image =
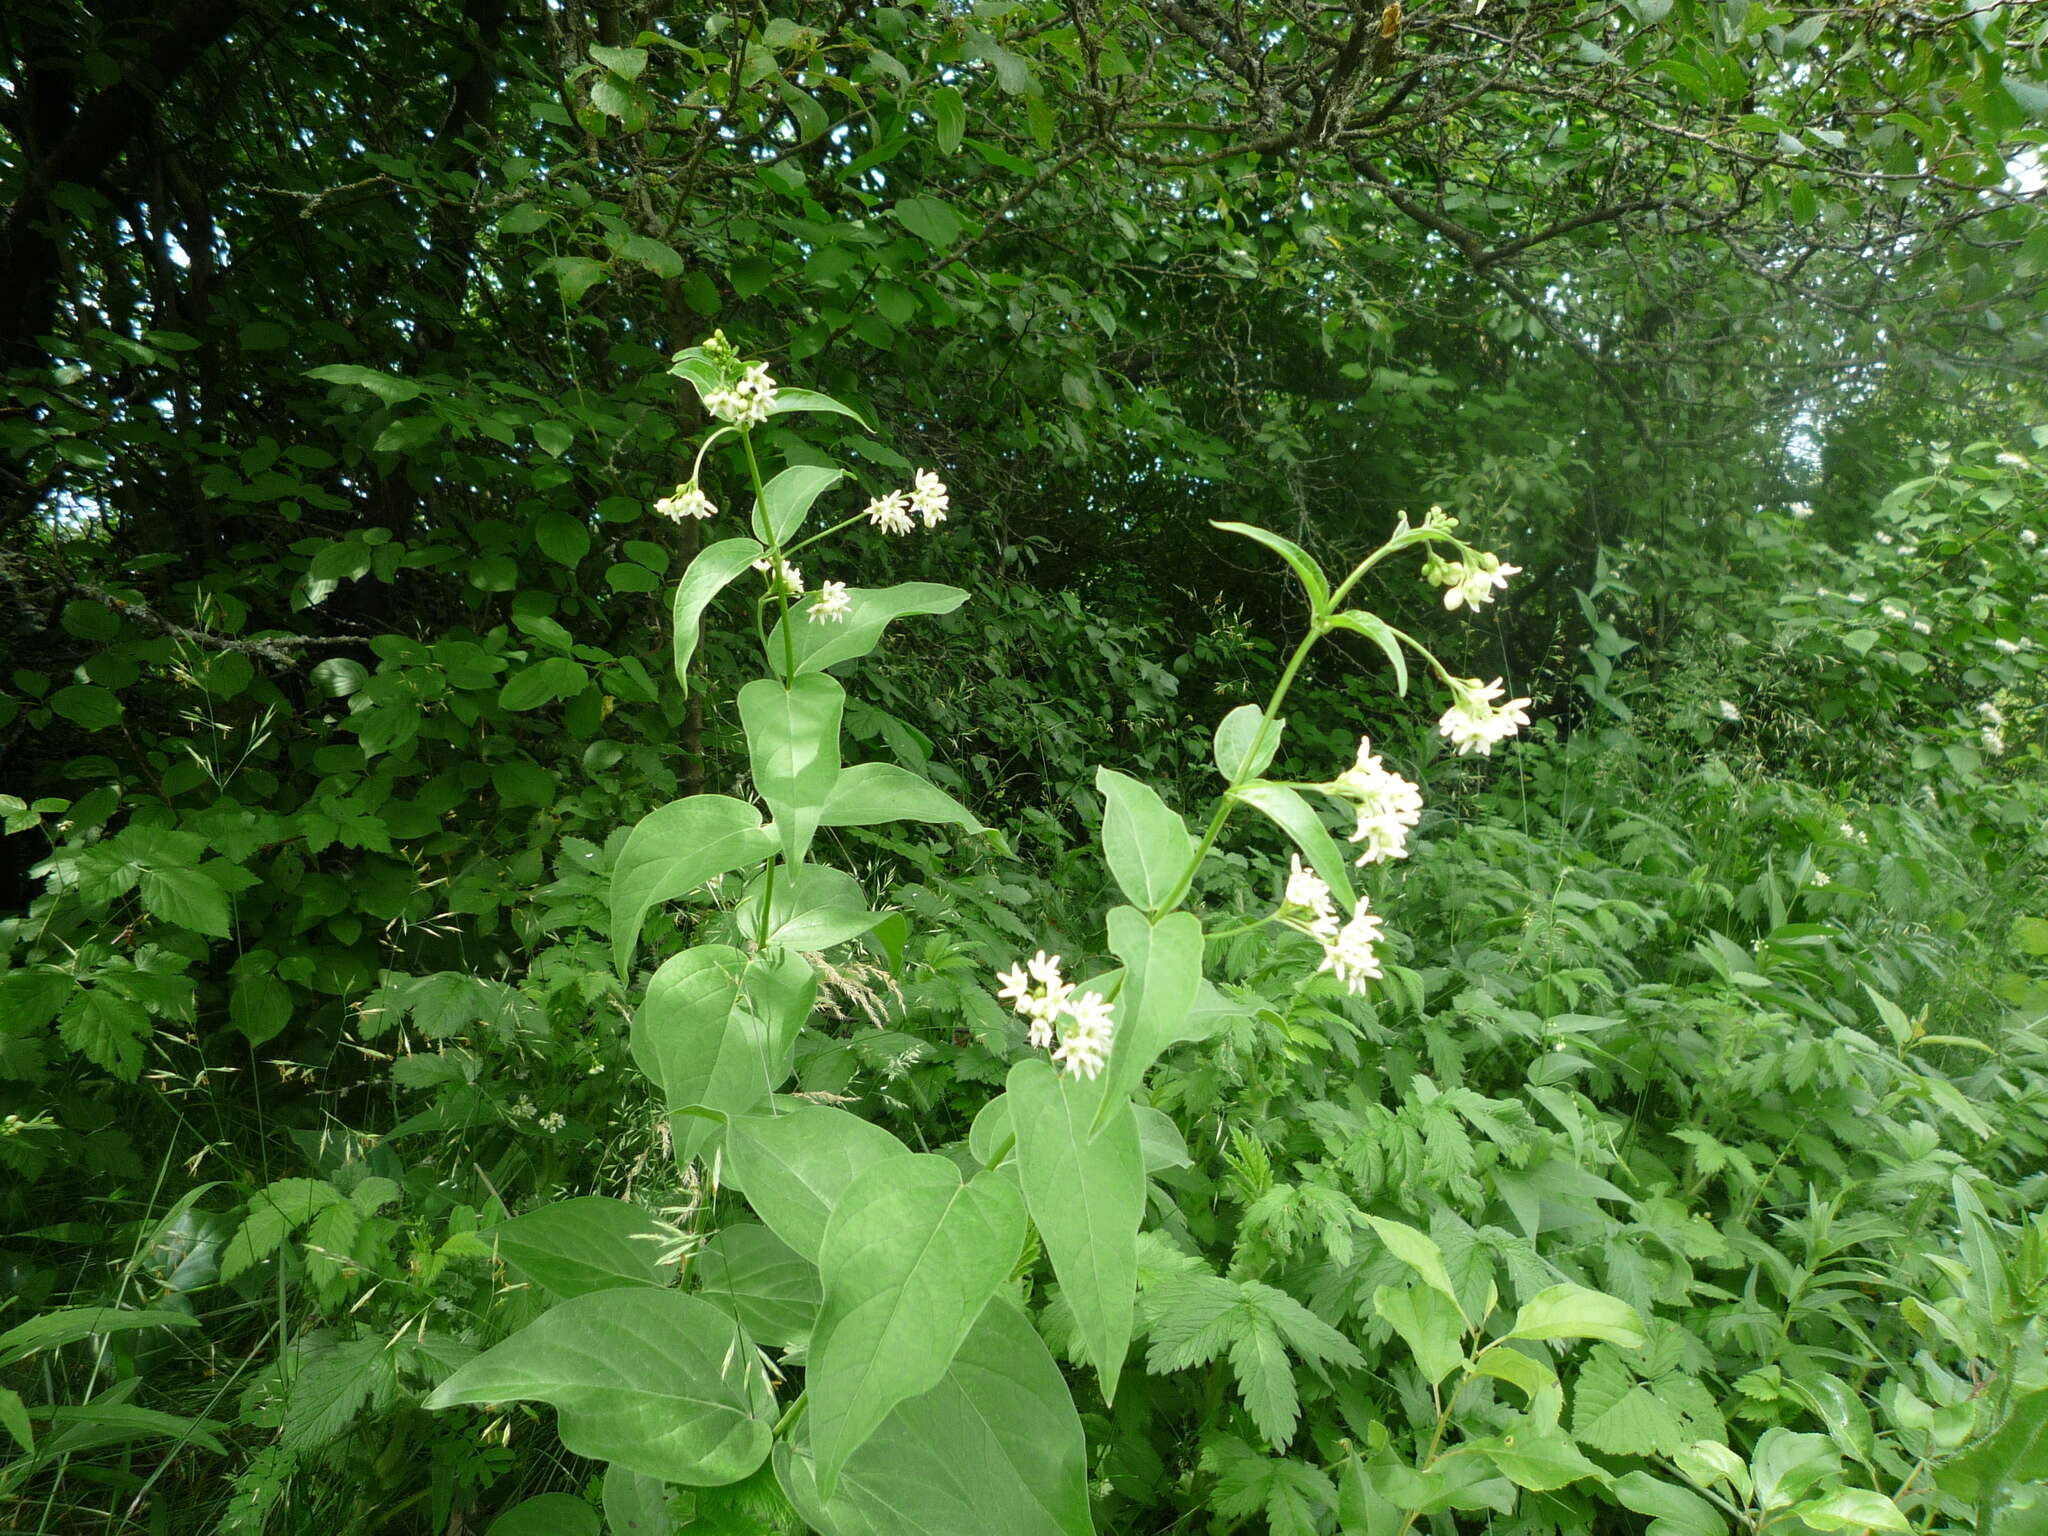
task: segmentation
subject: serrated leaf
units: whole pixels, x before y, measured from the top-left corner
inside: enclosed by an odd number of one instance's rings
[[[58,1018],[58,1034],[65,1044],[123,1082],[133,1082],[140,1075],[143,1058],[142,1043],[154,1032],[150,1016],[142,1006],[101,984],[74,990],[63,1005]]]
[[[213,881],[194,869],[145,869],[140,873],[139,890],[143,905],[153,916],[209,936],[226,939],[231,933],[230,914],[225,892]]]

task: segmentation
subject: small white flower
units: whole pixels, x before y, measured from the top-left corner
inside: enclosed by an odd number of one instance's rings
[[[1348,840],[1365,846],[1354,863],[1360,865],[1405,857],[1408,832],[1419,823],[1424,804],[1417,785],[1384,767],[1381,758],[1371,752],[1369,738],[1361,736],[1354,765],[1329,784],[1320,786],[1326,794],[1352,801],[1356,807],[1356,825]]]
[[[1060,1034],[1060,1043],[1051,1056],[1071,1075],[1092,1079],[1099,1075],[1107,1061],[1114,1033],[1114,1015],[1110,1004],[1098,994],[1086,994],[1074,1000],[1067,1009],[1068,1019]]]
[[[1991,725],[2001,727],[2006,723],[2002,713],[1994,703],[1987,701],[1977,705],[1977,712],[1979,716]]]
[[[654,502],[654,509],[658,514],[678,522],[686,518],[700,520],[709,518],[716,514],[717,508],[695,481],[677,485],[672,494]]]
[[[1869,599],[1867,595],[1853,592],[1845,594],[1847,600],[1852,603],[1861,604],[1867,603]]]
[[[909,508],[921,517],[926,528],[930,530],[946,519],[949,506],[948,488],[933,471],[920,469],[915,474],[913,489],[907,495]]]
[[[508,1113],[514,1117],[522,1119],[532,1118],[536,1113],[536,1108],[528,1096],[522,1095],[508,1107]]]
[[[1432,583],[1446,587],[1444,602],[1446,609],[1454,611],[1462,605],[1474,611],[1492,601],[1494,592],[1506,588],[1509,577],[1520,573],[1521,568],[1501,563],[1497,555],[1478,552],[1470,562],[1444,560],[1433,553],[1425,562],[1422,575]]]
[[[2028,548],[2036,547],[2039,542],[2039,536],[2033,528],[2024,528],[2020,531],[2019,538],[2021,543]]]
[[[2022,455],[2012,452],[1999,452],[1995,458],[1998,464],[2016,467],[2027,467],[2029,461]]]
[[[758,425],[767,419],[776,401],[777,388],[763,361],[748,366],[742,376],[729,386],[709,392],[703,398],[704,407],[714,418],[732,425],[747,427]]]
[[[891,491],[881,497],[871,500],[864,512],[871,523],[885,533],[906,535],[913,531],[910,496],[901,491]]]
[[[804,590],[800,568],[786,559],[779,559],[772,568],[768,557],[752,561],[752,569],[771,576],[771,583],[778,579],[790,597],[800,596]]]
[[[1802,502],[1790,503],[1790,511],[1795,517],[1806,518],[1814,516],[1814,510],[1809,503]]]
[[[1369,912],[1367,901],[1362,895],[1350,920],[1335,935],[1324,940],[1324,956],[1317,970],[1331,972],[1353,995],[1364,995],[1366,981],[1383,976],[1375,948],[1382,936],[1382,920]]]
[[[1473,752],[1490,756],[1493,745],[1514,735],[1518,728],[1530,724],[1527,708],[1531,699],[1521,697],[1496,705],[1504,691],[1503,680],[1497,677],[1491,684],[1482,684],[1476,679],[1451,679],[1455,701],[1439,719],[1438,729],[1453,745],[1460,756]]]
[[[1818,888],[1828,886],[1831,882],[1830,878],[1824,870],[1815,869],[1811,873],[1810,879],[1813,886]]]
[[[1980,739],[1985,751],[1992,756],[2002,756],[2006,749],[2006,743],[2001,730],[1995,726],[1987,725],[1980,730]]]
[[[1332,901],[1330,888],[1315,872],[1302,864],[1299,855],[1290,855],[1290,866],[1284,898],[1285,905],[1315,912],[1327,911]]]
[[[1722,698],[1718,703],[1718,712],[1722,720],[1729,723],[1739,723],[1742,718],[1740,711],[1732,702]]]
[[[1839,831],[1846,840],[1861,844],[1868,844],[1868,835],[1857,829],[1851,824],[1845,821],[1839,824]]]
[[[1911,627],[1918,633],[1924,636],[1932,636],[1932,627],[1930,623],[1924,620],[1914,620]]]
[[[1993,643],[1995,648],[2002,653],[2008,655],[2017,655],[2021,649],[2021,645],[2001,637],[1994,639]]]
[[[1892,535],[1887,532],[1879,531],[1874,536],[1876,542],[1881,545],[1890,546],[1894,541]]]
[[[565,1116],[558,1112],[550,1112],[538,1118],[537,1125],[541,1130],[551,1133],[555,1133],[564,1129],[567,1123]]]
[[[843,622],[851,608],[851,600],[845,583],[837,581],[827,581],[822,584],[816,599],[806,615],[811,622]]]

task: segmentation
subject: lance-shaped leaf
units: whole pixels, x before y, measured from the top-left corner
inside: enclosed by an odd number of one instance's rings
[[[841,1467],[898,1404],[937,1386],[981,1310],[1009,1276],[1023,1244],[1025,1220],[1022,1198],[1006,1179],[984,1175],[963,1185],[957,1164],[939,1155],[918,1154],[879,1162],[848,1185],[827,1223],[820,1251],[823,1299],[807,1367],[808,1415],[821,1495],[829,1498]]]
[[[891,763],[870,762],[845,767],[835,784],[821,814],[820,825],[829,827],[878,825],[901,821],[959,825],[971,833],[986,830],[959,802],[917,774]]]
[[[562,1443],[577,1455],[623,1464],[644,1475],[691,1486],[722,1486],[748,1476],[767,1456],[777,1406],[755,1351],[733,1320],[707,1301],[670,1290],[622,1288],[566,1300],[520,1332],[462,1366],[427,1399],[428,1408],[519,1400],[545,1401],[556,1407]]]
[[[1348,910],[1357,902],[1350,882],[1348,861],[1309,802],[1292,788],[1256,780],[1232,792],[1235,798],[1261,812],[1287,835]]]
[[[838,1536],[951,1536],[999,1528],[1005,1536],[1093,1536],[1082,1426],[1060,1368],[1029,1321],[1013,1303],[997,1298],[984,1309],[938,1386],[897,1406],[871,1438],[847,1460],[830,1499],[819,1499],[812,1464],[800,1445],[778,1444],[774,1463],[781,1486],[814,1529]]]
[[[1124,962],[1124,975],[1117,1001],[1117,1022],[1109,1057],[1101,1079],[1102,1097],[1093,1128],[1104,1129],[1112,1113],[1138,1089],[1147,1070],[1164,1050],[1182,1039],[1199,1038],[1201,1030],[1191,1025],[1190,1016],[1202,979],[1204,939],[1199,919],[1185,911],[1170,912],[1154,923],[1133,907],[1117,907],[1110,911],[1106,924],[1110,950]]]
[[[810,465],[793,465],[779,473],[764,485],[752,518],[753,533],[764,543],[787,545],[800,527],[817,497],[845,476],[840,469]]]
[[[1405,696],[1408,685],[1408,672],[1400,640],[1392,628],[1372,613],[1362,610],[1350,610],[1334,615],[1329,622],[1332,628],[1340,628],[1367,638],[1379,647],[1394,672],[1398,693]]]
[[[815,1264],[818,1260],[828,1218],[855,1179],[885,1159],[911,1156],[908,1149],[885,1129],[844,1110],[800,1101],[781,1105],[778,1112],[737,1116],[727,1123],[725,1181],[746,1195],[756,1214],[795,1251]]]
[[[806,1338],[814,1324],[822,1295],[817,1268],[759,1223],[740,1222],[721,1229],[698,1253],[691,1266],[698,1294],[737,1317],[750,1338],[763,1344],[785,1348]]]
[[[870,431],[874,430],[858,412],[830,396],[817,391],[801,388],[779,387],[774,401],[769,410],[769,416],[799,412],[844,415]]]
[[[636,1063],[661,1089],[671,1112],[702,1106],[728,1116],[745,1113],[766,1102],[790,1073],[797,1032],[810,1014],[817,982],[810,965],[793,951],[774,947],[750,956],[723,945],[700,945],[671,958],[656,972],[632,1024],[631,1045]],[[694,1157],[716,1125],[699,1117],[679,1117],[674,1123],[675,1152],[679,1165]]]
[[[737,702],[748,740],[750,762],[755,786],[772,811],[786,861],[793,866],[801,862],[840,771],[840,725],[845,695],[837,680],[818,674],[796,677],[787,689],[774,680],[758,679],[740,689]]]
[[[674,1273],[658,1264],[666,1234],[650,1214],[624,1201],[589,1195],[555,1202],[487,1229],[481,1236],[495,1247],[497,1255],[534,1282],[565,1298],[632,1286],[665,1286]]]
[[[1641,1317],[1631,1304],[1619,1298],[1570,1283],[1560,1283],[1541,1292],[1522,1305],[1508,1338],[1534,1340],[1565,1338],[1599,1338],[1629,1349],[1643,1348],[1646,1338]]]
[[[1020,1060],[1010,1071],[1007,1084],[1021,1186],[1029,1212],[1042,1238],[1088,1356],[1098,1373],[1105,1402],[1112,1402],[1132,1331],[1137,1280],[1137,1236],[1146,1201],[1146,1175],[1134,1107],[1126,1096],[1109,1107],[1103,1130],[1090,1133],[1101,1102],[1102,1081],[1092,1083],[1060,1074],[1041,1058]]]
[[[815,672],[871,652],[889,623],[908,614],[945,614],[959,607],[969,595],[964,590],[943,584],[912,582],[879,589],[849,588],[847,615],[838,621],[813,621],[798,615],[788,627],[788,647],[794,653],[796,675]],[[771,670],[780,677],[786,669],[785,622],[778,622],[766,643],[766,656]]]
[[[1301,581],[1312,604],[1314,613],[1319,616],[1329,610],[1330,590],[1327,579],[1317,563],[1306,551],[1287,539],[1262,528],[1235,522],[1216,521],[1211,524],[1221,530],[1249,538],[1280,555]]]
[[[621,974],[628,970],[647,911],[657,903],[687,894],[718,875],[772,856],[776,843],[773,831],[763,827],[759,810],[746,802],[720,795],[698,795],[664,806],[643,817],[628,836],[613,869],[610,894],[612,930],[616,962]]]
[[[674,668],[685,695],[688,691],[688,667],[699,640],[702,612],[719,593],[766,552],[763,545],[752,538],[735,538],[717,542],[701,550],[684,573],[674,594],[672,615]]]
[[[1102,837],[1106,860],[1120,888],[1133,904],[1150,910],[1161,906],[1171,896],[1191,862],[1195,845],[1180,816],[1169,808],[1148,784],[1107,768],[1098,768],[1095,783],[1105,800]]]

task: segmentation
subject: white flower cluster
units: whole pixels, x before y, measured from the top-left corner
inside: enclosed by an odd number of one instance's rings
[[[2004,655],[2017,655],[2022,648],[2020,644],[2002,637],[1993,639],[1994,648]]]
[[[1977,714],[1990,725],[1996,727],[2001,727],[2006,723],[2001,711],[1994,702],[1986,701],[1977,706]]]
[[[1505,589],[1510,577],[1520,573],[1521,568],[1501,562],[1497,555],[1490,553],[1476,553],[1470,561],[1449,561],[1432,553],[1423,565],[1423,575],[1430,583],[1445,587],[1444,606],[1453,612],[1462,605],[1474,611],[1493,600],[1495,591]]]
[[[1092,1079],[1099,1075],[1107,1061],[1114,1032],[1113,1006],[1097,993],[1077,994],[1075,987],[1062,979],[1059,956],[1039,951],[1033,959],[997,976],[1003,984],[998,994],[1030,1023],[1029,1040],[1033,1049],[1052,1049],[1052,1056],[1069,1074]]]
[[[2001,729],[1994,725],[1987,725],[1980,730],[1980,740],[1985,751],[1992,756],[2002,756],[2006,750],[2006,742]]]
[[[886,533],[905,536],[914,530],[913,515],[922,519],[924,527],[929,530],[946,520],[950,503],[948,488],[932,470],[918,469],[911,490],[894,490],[870,501],[864,513],[872,524]]]
[[[2023,528],[2019,534],[2020,543],[2029,549],[2037,547],[2039,543],[2039,536],[2033,528]]]
[[[777,579],[786,590],[787,595],[793,598],[801,595],[805,589],[800,569],[785,558],[776,560],[772,567],[768,557],[752,561],[752,569],[770,576],[772,584]]]
[[[1383,920],[1369,913],[1367,899],[1361,896],[1350,920],[1340,926],[1329,886],[1296,856],[1291,856],[1285,896],[1277,919],[1316,939],[1324,951],[1317,972],[1329,971],[1354,995],[1364,995],[1366,981],[1383,977],[1375,946],[1382,937]]]
[[[1491,684],[1482,684],[1476,679],[1449,679],[1455,701],[1439,720],[1438,731],[1451,742],[1459,756],[1474,752],[1490,756],[1492,747],[1531,722],[1527,710],[1531,700],[1525,697],[1496,704],[1505,691],[1502,679],[1496,678]]]
[[[1810,883],[1817,888],[1823,888],[1831,884],[1831,879],[1825,871],[1815,868],[1810,875]]]
[[[1406,857],[1408,832],[1418,824],[1424,804],[1417,785],[1385,767],[1380,757],[1372,753],[1369,737],[1361,736],[1355,764],[1331,782],[1318,786],[1325,794],[1352,802],[1356,809],[1356,826],[1348,840],[1365,846],[1355,862],[1359,865]]]
[[[822,583],[817,596],[806,617],[812,622],[843,622],[851,608],[850,594],[844,582],[828,580]]]
[[[1722,699],[1717,702],[1717,707],[1720,718],[1727,723],[1740,723],[1742,716],[1737,706],[1729,700]]]
[[[686,518],[702,520],[714,516],[718,509],[693,479],[689,483],[678,484],[672,494],[654,502],[654,509],[658,514],[678,522]]]
[[[756,362],[747,366],[743,374],[731,384],[706,393],[703,398],[704,407],[714,418],[735,426],[750,427],[762,424],[771,413],[777,399],[777,388],[764,362]]]

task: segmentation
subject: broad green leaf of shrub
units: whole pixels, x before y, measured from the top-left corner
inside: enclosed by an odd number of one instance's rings
[[[672,605],[673,661],[676,676],[686,696],[689,689],[688,668],[699,641],[703,612],[720,592],[766,553],[763,546],[752,538],[735,538],[717,542],[701,550],[684,573],[677,586]]]
[[[1109,948],[1125,964],[1117,1005],[1117,1024],[1107,1064],[1099,1081],[1095,1127],[1099,1131],[1141,1085],[1145,1074],[1163,1051],[1178,1041],[1195,1037],[1189,1022],[1202,978],[1204,939],[1199,919],[1187,911],[1170,912],[1153,922],[1133,907],[1112,908],[1106,922]]]
[[[561,1303],[532,1324],[458,1369],[426,1402],[428,1408],[534,1399],[556,1407],[562,1443],[577,1454],[621,1464],[645,1475],[689,1486],[719,1486],[737,1481],[753,1472],[767,1456],[777,1406],[755,1352],[735,1322],[704,1299],[667,1290],[630,1288],[587,1294]]]
[[[144,906],[153,916],[209,936],[225,939],[231,935],[230,914],[225,892],[210,878],[196,870],[176,868],[142,869],[138,888]]]
[[[1285,722],[1277,719],[1261,734],[1265,714],[1258,705],[1244,704],[1231,711],[1217,726],[1213,741],[1213,760],[1218,771],[1226,781],[1236,783],[1252,779],[1263,772],[1271,762],[1281,743]]]
[[[1557,1489],[1584,1478],[1606,1484],[1611,1475],[1584,1456],[1569,1437],[1557,1432],[1543,1433],[1524,1430],[1509,1436],[1488,1437],[1465,1442],[1461,1448],[1485,1455],[1517,1487],[1539,1491]]]
[[[1095,787],[1105,800],[1101,837],[1105,858],[1122,892],[1133,905],[1149,910],[1161,907],[1173,893],[1192,859],[1195,845],[1183,821],[1148,784],[1105,767],[1097,769]]]
[[[775,947],[750,956],[723,945],[699,945],[667,960],[656,972],[631,1027],[631,1048],[637,1065],[662,1091],[670,1112],[701,1106],[728,1116],[745,1113],[764,1103],[790,1073],[796,1034],[809,1016],[816,991],[815,973],[797,952]],[[679,1163],[692,1158],[716,1127],[712,1121],[692,1116],[674,1122],[675,1150]]]
[[[831,1212],[818,1253],[824,1295],[808,1362],[809,1421],[821,1495],[829,1498],[843,1464],[899,1403],[936,1387],[983,1307],[1008,1278],[1024,1242],[1025,1215],[1022,1197],[1006,1179],[984,1175],[963,1184],[959,1167],[944,1156],[917,1154],[884,1160],[853,1179]]]
[[[657,903],[690,893],[716,876],[772,856],[777,844],[773,832],[762,825],[759,810],[746,802],[720,795],[698,795],[661,807],[641,819],[628,836],[612,872],[609,901],[616,964],[622,975],[629,967],[646,913]]]
[[[665,1286],[673,1274],[657,1264],[665,1237],[660,1225],[642,1209],[620,1200],[588,1196],[555,1202],[485,1230],[480,1237],[495,1245],[498,1255],[530,1279],[565,1299],[624,1286]]]
[[[766,657],[771,671],[779,678],[788,666],[784,635],[788,627],[788,646],[793,653],[795,675],[817,672],[871,652],[890,622],[909,615],[950,613],[966,601],[968,593],[960,588],[934,583],[910,582],[879,589],[848,588],[849,609],[842,620],[816,623],[800,614],[792,614],[793,624],[777,623],[766,643]]]
[[[734,1116],[728,1123],[725,1146],[727,1183],[745,1193],[756,1214],[802,1257],[817,1263],[828,1219],[854,1180],[883,1160],[911,1155],[908,1149],[885,1129],[839,1108],[799,1101],[771,1114]]]
[[[1378,1286],[1374,1296],[1375,1311],[1403,1338],[1424,1376],[1434,1386],[1464,1361],[1462,1342],[1465,1324],[1455,1304],[1431,1287],[1412,1283],[1403,1287]]]
[[[664,1483],[621,1465],[614,1464],[607,1469],[602,1486],[604,1514],[611,1536],[672,1536],[679,1529],[669,1514],[672,1490]]]
[[[1137,1233],[1146,1202],[1146,1176],[1137,1123],[1127,1096],[1112,1106],[1103,1129],[1090,1133],[1100,1102],[1100,1087],[1055,1071],[1045,1060],[1035,1057],[1018,1062],[1010,1071],[1007,1087],[1017,1139],[1017,1162],[1026,1206],[1042,1238],[1089,1359],[1098,1372],[1105,1402],[1112,1402],[1132,1331],[1137,1283]]]
[[[787,545],[801,527],[816,499],[844,477],[844,471],[834,468],[804,464],[787,467],[765,483],[752,516],[752,529],[755,537],[765,544]]]
[[[1005,1536],[1092,1536],[1083,1430],[1061,1370],[1027,1318],[1012,1303],[999,1298],[987,1304],[936,1387],[897,1405],[870,1438],[846,1460],[830,1499],[819,1499],[812,1463],[796,1447],[777,1445],[777,1477],[799,1511],[817,1528],[842,1536],[953,1536],[991,1528],[992,1512]]]
[[[840,723],[846,695],[837,680],[822,674],[796,676],[786,688],[775,680],[758,679],[740,688],[737,701],[747,740],[754,787],[771,808],[784,857],[790,866],[798,865],[807,849],[840,773]]]
[[[814,1326],[822,1295],[817,1268],[759,1222],[739,1222],[722,1228],[699,1250],[690,1267],[698,1294],[737,1317],[751,1339],[771,1347],[787,1347],[806,1339]]]
[[[1293,788],[1256,780],[1232,791],[1234,798],[1262,813],[1286,834],[1347,909],[1357,902],[1350,880],[1350,864],[1309,802]]]
[[[1624,1300],[1566,1282],[1546,1289],[1522,1305],[1508,1337],[1531,1340],[1566,1338],[1598,1338],[1629,1349],[1640,1349],[1646,1341],[1641,1318],[1634,1308]]]
[[[599,1512],[583,1500],[569,1493],[549,1493],[526,1499],[504,1511],[486,1529],[485,1536],[601,1536],[602,1522]]]
[[[1652,1517],[1649,1529],[1653,1536],[1726,1536],[1727,1524],[1715,1507],[1699,1494],[1641,1471],[1633,1471],[1616,1480],[1614,1487],[1615,1497],[1629,1510]]]
[[[984,825],[954,799],[917,774],[891,763],[869,762],[846,767],[835,782],[823,808],[818,825],[830,827],[882,825],[902,821],[957,825],[970,832],[984,831]]]

